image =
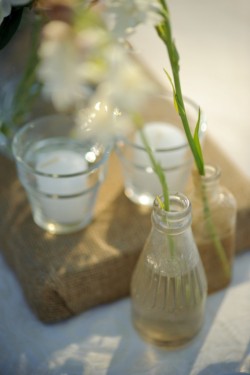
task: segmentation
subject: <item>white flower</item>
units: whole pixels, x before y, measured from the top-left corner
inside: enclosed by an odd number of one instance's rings
[[[132,33],[137,26],[141,24],[149,23],[154,25],[158,24],[161,20],[160,10],[161,8],[159,2],[156,0],[105,0],[105,4],[107,8],[107,14],[110,13],[114,15],[113,24],[113,31],[117,38],[125,38],[128,34]]]
[[[82,18],[83,22],[75,27],[61,21],[51,21],[44,27],[42,43],[39,52],[41,60],[38,72],[43,83],[45,94],[51,98],[57,110],[73,109],[77,112],[76,117],[78,136],[94,135],[103,141],[111,139],[115,136],[129,132],[132,124],[131,117],[140,110],[146,99],[157,90],[156,86],[146,75],[139,66],[129,57],[128,52],[123,46],[114,42],[110,35],[101,22],[92,23],[93,18]],[[86,102],[83,97],[83,89],[93,84],[96,88],[89,101],[88,109],[84,109]],[[85,12],[82,17],[89,17]]]
[[[82,68],[79,72],[81,79],[85,82],[89,82],[94,84],[98,84],[103,78],[106,73],[107,65],[105,57],[106,49],[110,42],[110,37],[105,29],[98,28],[92,28],[83,30],[77,34],[76,41],[77,47],[79,51],[80,56],[79,56],[82,62]]]
[[[43,41],[39,51],[41,62],[38,71],[38,75],[44,84],[44,91],[45,95],[51,98],[53,103],[58,110],[62,110],[67,109],[73,105],[77,97],[81,95],[81,86],[79,81],[78,72],[79,67],[71,28],[66,23],[59,21],[52,21],[46,25],[43,31]]]
[[[125,52],[118,46],[114,46],[106,50],[109,67],[105,80],[98,87],[92,97],[88,108],[80,110],[76,116],[77,130],[77,136],[81,138],[91,134],[103,142],[105,142],[119,135],[127,135],[133,129],[133,117],[136,113],[140,113],[140,110],[148,97],[156,92],[157,88],[155,84],[148,78],[137,64],[126,56]]]
[[[96,98],[105,98],[115,107],[119,108],[121,112],[130,114],[139,111],[148,96],[154,94],[158,89],[151,79],[148,78],[140,66],[130,58],[120,46],[113,46],[112,49],[107,49],[107,60],[109,63],[109,69],[105,81],[99,87],[96,93]],[[102,101],[102,99],[96,99],[96,101]]]
[[[98,29],[93,30],[88,29],[77,32],[67,23],[60,21],[51,21],[45,27],[43,31],[43,38],[39,53],[41,61],[38,71],[38,76],[44,84],[44,92],[46,96],[51,98],[53,103],[58,110],[67,110],[76,104],[82,97],[84,89],[87,85],[99,83],[106,71],[106,64],[101,55],[102,48],[107,42],[104,32]]]
[[[27,4],[30,0],[0,0],[0,24],[2,23],[3,19],[9,15],[11,11],[12,6],[18,6]]]
[[[122,114],[117,108],[113,108],[113,106],[107,102],[98,102],[94,103],[94,97],[88,108],[85,108],[79,111],[76,115],[76,125],[75,136],[79,139],[89,137],[94,137],[104,144],[110,144],[111,141],[115,139],[116,136],[123,134],[127,134],[131,130],[132,126],[131,120],[127,114]]]

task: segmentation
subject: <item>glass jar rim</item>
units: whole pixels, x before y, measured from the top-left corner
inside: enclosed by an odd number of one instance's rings
[[[12,151],[13,155],[17,162],[22,164],[23,168],[24,168],[29,172],[31,172],[36,175],[46,177],[51,177],[55,178],[55,173],[45,172],[40,171],[28,164],[23,158],[20,154],[18,148],[20,141],[21,143],[21,138],[25,133],[30,131],[36,127],[41,129],[45,125],[46,121],[52,121],[55,119],[62,119],[63,121],[67,121],[71,119],[71,117],[67,115],[61,114],[51,114],[53,115],[42,116],[36,119],[30,121],[17,131],[13,138],[12,145]],[[69,173],[65,174],[61,173],[56,173],[56,178],[70,178],[84,175],[89,173],[99,168],[100,165],[106,162],[112,149],[112,144],[105,146],[100,144],[100,147],[103,147],[103,153],[101,158],[93,165],[89,165],[87,169],[84,169],[79,172]],[[74,141],[73,137],[71,141]],[[98,142],[95,143],[98,144]]]
[[[204,166],[205,170],[205,175],[201,176],[202,181],[205,183],[211,183],[218,180],[219,179],[221,175],[221,171],[220,167],[216,165],[207,164]]]
[[[203,138],[206,132],[207,127],[207,123],[204,111],[202,109],[195,101],[190,98],[186,96],[183,96],[184,102],[191,106],[194,109],[198,112],[200,109],[200,132],[201,138]],[[152,148],[152,150],[156,153],[172,152],[175,151],[189,148],[189,145],[187,139],[186,142],[181,144],[178,146],[171,147],[167,148]],[[125,143],[131,147],[137,150],[143,151],[147,152],[144,146],[143,145],[139,145],[124,136],[122,136],[118,138],[118,142],[120,141]],[[159,98],[160,99],[166,99],[169,101],[173,101],[173,94],[168,92],[169,93],[158,94],[160,95],[154,96]],[[161,122],[163,121],[158,121]]]
[[[161,195],[154,200],[154,204],[153,208],[157,211],[157,214],[163,217],[166,217],[171,220],[171,218],[175,220],[179,218],[181,219],[187,215],[191,212],[191,203],[185,194],[178,192],[177,193],[169,195],[169,199],[170,211],[167,211],[160,207],[159,200],[163,201],[163,195]],[[171,206],[176,208],[175,210],[171,210]]]

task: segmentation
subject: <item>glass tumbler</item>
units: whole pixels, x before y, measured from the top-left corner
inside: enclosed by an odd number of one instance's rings
[[[192,169],[193,159],[180,118],[174,106],[172,94],[161,96],[151,97],[140,115],[142,120],[143,126],[142,130],[145,134],[156,159],[161,165],[167,180],[170,192],[184,191],[186,185]],[[156,196],[161,194],[161,186],[157,176],[154,172],[146,149],[145,148],[140,135],[140,131],[136,130],[127,137],[121,137],[117,140],[116,147],[116,151],[121,163],[124,180],[124,185],[125,195],[132,201],[138,204],[148,206],[152,206]],[[190,99],[186,98],[185,103],[186,112],[190,123],[192,134],[197,123],[199,106]],[[201,111],[200,131],[199,135],[202,144],[206,130],[206,121],[204,113]]]
[[[12,148],[16,163],[19,178],[27,194],[31,207],[34,221],[37,225],[50,232],[55,234],[74,232],[83,228],[91,222],[99,187],[106,177],[107,164],[110,148],[102,145],[93,138],[87,138],[82,140],[74,139],[74,123],[72,118],[62,115],[53,115],[34,120],[23,127],[16,134],[13,140]]]

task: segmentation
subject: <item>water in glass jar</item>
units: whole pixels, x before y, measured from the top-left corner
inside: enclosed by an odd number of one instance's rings
[[[135,327],[144,338],[158,345],[168,347],[174,347],[182,345],[189,341],[199,330],[202,324],[206,297],[206,293],[204,292],[203,281],[200,277],[199,267],[199,263],[187,273],[173,276],[169,276],[155,272],[153,268],[147,267],[144,271],[144,276],[137,274],[135,277],[141,278],[138,284],[135,279],[134,286],[136,283],[136,289],[132,289],[133,300],[132,311],[132,320]]]
[[[102,172],[97,168],[103,155],[101,148],[95,145],[91,146],[73,140],[62,138],[52,138],[45,140],[36,142],[29,148],[24,157],[25,162],[32,168],[30,171],[21,174],[22,181],[28,193],[29,198],[32,207],[34,219],[37,224],[52,232],[63,233],[84,227],[91,220],[93,208],[99,184],[103,178]]]

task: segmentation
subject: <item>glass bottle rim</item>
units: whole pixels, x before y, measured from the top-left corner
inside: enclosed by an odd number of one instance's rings
[[[88,168],[83,168],[81,171],[72,173],[72,172],[66,174],[62,173],[58,173],[44,172],[39,171],[35,166],[32,166],[24,160],[24,156],[21,150],[20,146],[22,143],[22,137],[25,136],[33,138],[30,135],[34,129],[34,131],[42,132],[44,127],[49,123],[51,123],[51,127],[59,126],[59,124],[63,124],[70,128],[72,120],[71,116],[66,115],[62,114],[52,114],[50,115],[42,116],[38,118],[31,120],[18,130],[14,136],[12,143],[12,153],[15,159],[26,171],[34,174],[35,175],[60,179],[61,178],[70,178],[88,174],[92,171],[98,169],[100,165],[104,164],[108,159],[112,148],[111,144],[106,146],[99,144],[93,140],[93,146],[97,145],[102,151],[102,154],[100,158],[96,163],[92,165],[88,165]],[[69,138],[70,142],[78,142],[80,145],[80,141],[76,141],[73,137]]]
[[[206,164],[205,167],[205,175],[203,176],[201,176],[202,182],[206,183],[207,184],[212,183],[219,180],[221,175],[221,170],[219,166],[215,165],[215,166],[210,164]]]
[[[204,110],[192,99],[186,96],[184,96],[184,103],[197,112],[197,116],[200,109],[200,139],[202,140],[204,137],[206,133],[207,127],[207,121]],[[163,148],[155,148],[152,150],[156,153],[163,153],[176,151],[189,149],[189,145],[187,140],[184,140],[186,141],[180,144],[181,145],[171,147]],[[132,140],[131,140],[127,137],[122,136],[117,138],[117,143],[121,142],[134,149],[141,151],[146,151],[145,147],[143,145],[139,145]],[[157,96],[159,100],[167,100],[167,102],[172,103],[173,99],[172,93],[166,92],[168,93],[164,93],[157,95]],[[183,133],[184,135],[184,131],[183,129]]]
[[[167,211],[160,207],[159,201],[156,197],[153,208],[159,218],[176,221],[181,220],[191,214],[191,203],[190,201],[185,194],[178,192],[174,194],[170,194],[169,199],[170,211]],[[162,195],[158,197],[161,199],[159,200],[163,201],[164,200]]]

